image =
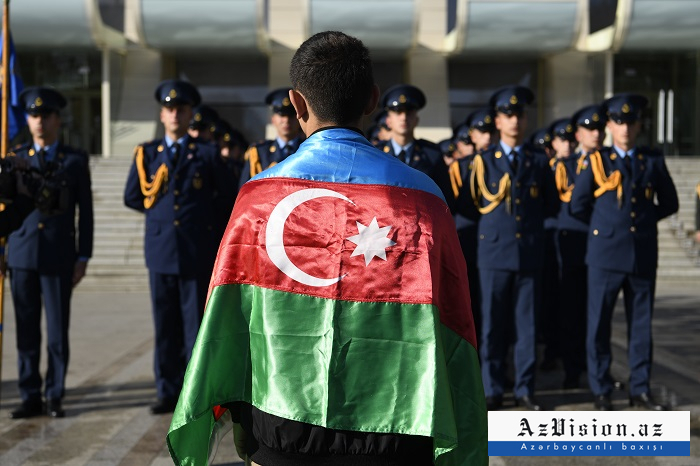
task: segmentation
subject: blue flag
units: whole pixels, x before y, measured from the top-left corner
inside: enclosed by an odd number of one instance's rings
[[[8,75],[10,80],[9,84],[8,113],[8,139],[10,142],[26,124],[25,113],[19,101],[19,95],[24,87],[20,76],[16,69],[16,55],[13,41],[10,34],[9,51],[10,55],[8,60],[10,69]],[[0,36],[0,68],[2,61],[2,36]]]

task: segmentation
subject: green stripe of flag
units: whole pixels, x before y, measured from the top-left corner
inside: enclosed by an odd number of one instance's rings
[[[441,455],[439,464],[465,464],[464,452],[476,449],[486,455],[486,414],[476,352],[470,344],[439,323],[439,310],[432,305],[389,303],[368,303],[326,299],[272,290],[250,285],[233,284],[216,287],[211,294],[168,437],[168,443],[176,458],[206,458],[208,441],[213,425],[211,406],[236,401],[246,401],[266,412],[282,417],[336,429],[372,432],[388,432],[435,437],[436,454]],[[460,439],[456,452],[456,423],[465,426],[470,438]]]

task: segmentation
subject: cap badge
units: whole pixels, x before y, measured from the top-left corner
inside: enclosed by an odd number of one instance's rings
[[[37,97],[34,102],[34,106],[37,107],[39,107],[43,105],[43,100],[39,97]]]
[[[592,116],[592,121],[596,122],[599,121],[600,117],[599,116],[597,113],[594,113]]]
[[[573,130],[572,125],[568,124],[566,127],[566,131],[567,133],[571,133]]]
[[[630,106],[626,103],[622,106],[621,111],[624,113],[629,113],[630,111]]]
[[[194,117],[195,122],[196,121],[200,121],[202,120],[202,116],[201,113],[196,113]]]
[[[407,102],[407,99],[405,95],[401,94],[398,99],[399,103],[404,104]]]
[[[549,133],[545,134],[543,138],[545,142],[547,142],[551,141],[551,137]]]
[[[492,120],[490,116],[491,115],[486,115],[488,116],[485,116],[483,120],[485,124],[490,124]]]
[[[171,99],[177,97],[177,91],[175,89],[171,89],[168,95]]]
[[[285,97],[282,102],[282,106],[286,106],[285,107],[290,105],[290,99],[287,97]]]
[[[509,100],[510,104],[515,105],[518,103],[518,100],[516,96],[514,95],[512,95]]]
[[[223,136],[223,140],[226,142],[229,142],[231,139],[231,135],[228,133],[227,133]]]

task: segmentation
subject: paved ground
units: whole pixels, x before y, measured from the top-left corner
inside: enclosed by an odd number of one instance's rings
[[[18,405],[17,378],[13,311],[10,299],[6,299],[4,324],[0,411],[0,466],[27,465],[132,465],[157,466],[171,464],[164,440],[171,416],[150,416],[148,407],[155,397],[152,372],[152,325],[147,295],[143,293],[103,293],[78,291],[74,296],[71,329],[72,354],[67,383],[66,418],[53,420],[45,417],[16,421],[8,419],[8,412]],[[492,465],[595,465],[599,464],[636,465],[700,465],[700,297],[700,287],[696,289],[659,290],[655,323],[655,360],[653,391],[677,410],[691,410],[691,457],[677,458],[506,458],[491,458]],[[591,410],[591,397],[586,389],[565,392],[559,389],[562,375],[556,372],[538,375],[538,391],[540,399],[557,410]],[[622,312],[617,312],[614,327],[615,360],[614,373],[620,379],[625,380],[625,330]],[[220,449],[215,465],[242,465],[229,442]],[[616,409],[627,409],[625,392],[615,393],[614,401]]]

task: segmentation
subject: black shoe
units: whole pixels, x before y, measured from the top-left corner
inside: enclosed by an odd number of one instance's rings
[[[613,383],[613,389],[616,391],[624,391],[626,387],[625,388],[625,383],[620,381],[614,380]]]
[[[580,377],[578,376],[566,375],[563,384],[563,389],[566,390],[579,389],[580,387]]]
[[[62,403],[60,399],[48,399],[46,405],[46,414],[54,418],[61,418],[65,417],[65,412],[62,407]]]
[[[34,417],[44,414],[43,404],[40,400],[38,401],[25,401],[16,409],[10,413],[10,419],[20,419]]]
[[[610,395],[596,395],[595,397],[594,406],[595,410],[604,411],[610,411],[613,409]]]
[[[536,401],[534,397],[527,395],[519,398],[515,399],[516,406],[522,406],[529,410],[534,411],[541,411],[542,409],[541,405]]]
[[[641,407],[648,410],[659,411],[663,411],[667,409],[665,406],[660,404],[656,402],[650,393],[642,393],[642,394],[630,397],[629,401],[629,405],[635,407]]]
[[[488,411],[494,411],[498,410],[502,407],[503,401],[502,396],[498,395],[500,396],[486,397],[486,406]]]
[[[159,399],[155,404],[151,405],[150,410],[151,414],[161,414],[172,413],[175,409],[177,401],[170,399]]]

